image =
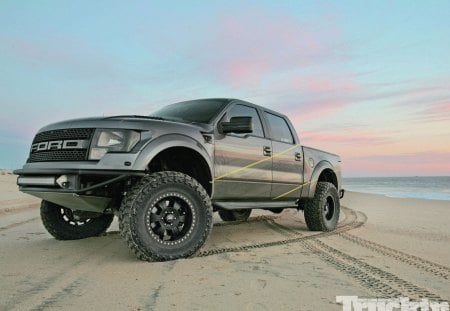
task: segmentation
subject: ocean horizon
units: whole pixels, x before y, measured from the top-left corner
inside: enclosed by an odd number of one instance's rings
[[[405,198],[414,198],[438,200],[450,200],[450,176],[412,176],[408,177],[359,177],[343,178],[343,186],[346,191],[350,191],[384,195],[390,197]]]

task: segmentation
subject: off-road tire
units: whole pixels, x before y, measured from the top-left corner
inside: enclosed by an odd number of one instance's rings
[[[89,218],[84,218],[78,219],[74,217],[72,210],[44,200],[41,203],[40,213],[42,222],[47,231],[54,237],[59,240],[77,240],[100,235],[106,231],[112,223],[114,216],[113,214],[101,214],[97,217]]]
[[[218,211],[220,218],[224,221],[244,221],[248,219],[250,215],[252,210],[250,209],[242,209],[238,210],[220,210]]]
[[[307,201],[304,210],[304,216],[308,229],[312,231],[331,231],[335,229],[338,222],[340,211],[340,204],[338,192],[336,188],[332,183],[326,182],[318,182],[314,198]]]
[[[211,201],[205,189],[194,179],[187,175],[172,171],[156,172],[144,177],[132,187],[122,202],[119,212],[119,223],[120,233],[130,249],[139,259],[147,261],[167,261],[191,256],[204,244],[212,228],[213,222],[213,210]]]

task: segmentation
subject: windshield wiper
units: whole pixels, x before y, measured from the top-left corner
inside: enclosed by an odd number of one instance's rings
[[[194,122],[192,121],[178,117],[176,117],[170,116],[172,117],[168,117],[162,118],[164,120],[176,122],[188,123],[189,124]],[[156,118],[160,118],[162,117],[154,117]],[[151,115],[150,117],[152,117]]]

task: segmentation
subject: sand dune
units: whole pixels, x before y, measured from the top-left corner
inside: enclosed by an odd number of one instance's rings
[[[89,309],[104,310],[231,310],[342,310],[342,306],[335,302],[337,295],[351,295],[363,297],[393,297],[406,296],[416,300],[422,297],[438,300],[450,300],[450,225],[450,202],[391,198],[375,195],[348,193],[343,201],[342,216],[338,229],[331,233],[308,232],[301,212],[287,210],[279,215],[255,210],[249,222],[225,223],[216,218],[212,234],[206,244],[194,258],[161,263],[145,263],[134,258],[120,238],[116,221],[104,236],[75,241],[57,241],[48,234],[40,223],[37,199],[17,192],[14,175],[2,174],[0,178],[0,252],[1,272],[0,310],[49,310],[63,308],[69,310]]]

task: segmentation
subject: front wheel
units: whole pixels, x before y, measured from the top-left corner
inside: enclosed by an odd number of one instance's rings
[[[313,199],[307,201],[305,205],[304,212],[305,219],[308,229],[312,231],[331,231],[335,229],[338,222],[340,211],[340,204],[338,192],[335,186],[328,182],[318,182],[315,195]]]
[[[204,188],[195,180],[189,176],[178,172],[166,171],[152,174],[145,177],[134,186],[122,203],[119,213],[119,225],[121,235],[132,251],[139,259],[149,261],[161,261],[172,260],[193,255],[205,242],[212,228],[212,205],[209,197]]]
[[[79,216],[77,213],[68,208],[43,200],[41,204],[40,213],[43,224],[47,231],[58,240],[74,240],[97,236],[106,231],[113,221],[114,215],[112,214],[97,214],[93,213],[88,217]]]

